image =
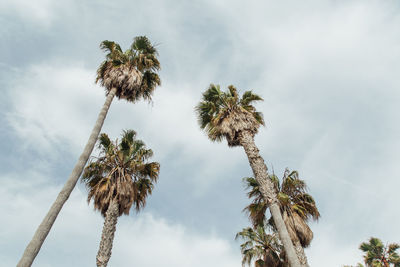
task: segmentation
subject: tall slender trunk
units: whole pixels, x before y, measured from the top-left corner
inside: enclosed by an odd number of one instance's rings
[[[295,247],[295,249],[297,256],[299,259],[301,265],[305,267],[309,267],[309,266],[306,255],[305,254],[304,248],[302,246],[299,240],[298,239],[293,242]]]
[[[289,235],[285,224],[282,217],[278,203],[276,192],[274,186],[272,182],[268,176],[267,168],[262,157],[260,156],[258,148],[255,144],[254,139],[250,132],[246,131],[242,131],[239,136],[241,145],[242,145],[245,151],[254,174],[255,178],[260,186],[260,190],[269,208],[276,227],[281,241],[284,247],[288,259],[290,267],[301,267],[300,263],[295,251],[292,241]]]
[[[116,92],[116,88],[113,88],[109,93],[103,106],[99,114],[96,122],[89,139],[72,172],[56,199],[43,220],[37,229],[32,239],[26,248],[22,257],[16,267],[27,267],[31,266],[51,228],[55,221],[61,209],[69,197],[77,182],[92,152],[112,101]]]
[[[96,259],[96,265],[99,267],[106,267],[110,258],[113,244],[114,236],[119,213],[119,205],[117,201],[113,200],[110,204],[106,213],[104,224],[102,232],[102,236],[98,252]]]

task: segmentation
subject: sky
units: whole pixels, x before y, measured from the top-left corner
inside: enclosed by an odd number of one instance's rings
[[[224,88],[233,83],[241,92],[252,90],[265,99],[255,107],[265,115],[266,127],[261,128],[255,140],[269,169],[281,177],[286,168],[298,171],[316,202],[321,214],[320,221],[310,223],[315,238],[306,252],[310,266],[334,267],[363,261],[358,245],[373,236],[385,242],[400,242],[399,186],[400,138],[400,104],[400,5],[398,1],[317,0],[295,1],[126,1],[8,0],[0,2],[0,86],[2,96],[0,100],[0,212],[0,261],[6,266],[16,265],[30,239],[71,172],[87,140],[105,98],[104,89],[94,83],[97,66],[105,59],[99,47],[101,40],[114,40],[127,49],[135,36],[146,35],[157,47],[162,68],[160,72],[162,84],[155,92],[152,103],[139,102],[134,104],[114,99],[102,130],[113,139],[118,138],[124,129],[133,129],[154,153],[153,159],[161,164],[160,179],[144,210],[119,218],[110,265],[116,267],[133,266],[150,267],[161,266],[211,266],[226,267],[241,266],[240,241],[234,241],[235,233],[250,225],[242,209],[248,204],[242,179],[253,175],[242,147],[229,148],[225,142],[212,143],[198,127],[194,108],[211,82]],[[87,191],[79,182],[57,219],[33,266],[94,266],[104,218],[86,202]]]

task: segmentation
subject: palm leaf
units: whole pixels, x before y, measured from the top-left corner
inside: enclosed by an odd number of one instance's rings
[[[154,185],[158,178],[160,168],[158,162],[147,162],[153,154],[152,150],[146,148],[144,142],[136,139],[136,132],[132,130],[125,130],[122,134],[121,142],[115,141],[115,147],[106,133],[99,137],[100,156],[94,157],[85,169],[82,178],[88,190],[88,201],[93,200],[95,209],[99,210],[104,217],[111,201],[117,201],[119,204],[119,215],[128,214],[133,205],[138,212],[146,205],[146,199],[152,192]]]

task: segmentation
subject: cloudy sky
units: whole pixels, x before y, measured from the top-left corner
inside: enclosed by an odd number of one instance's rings
[[[114,140],[125,129],[134,129],[154,152],[154,159],[161,163],[160,180],[144,212],[121,217],[118,224],[110,266],[241,267],[240,242],[233,241],[235,234],[249,224],[241,209],[248,203],[241,178],[252,175],[243,150],[239,148],[228,148],[226,143],[211,143],[198,127],[193,108],[211,81],[225,87],[231,83],[243,91],[251,89],[266,99],[256,107],[264,113],[267,124],[255,139],[269,168],[281,176],[286,167],[297,170],[306,182],[321,212],[321,220],[311,224],[315,238],[306,252],[311,266],[337,266],[360,263],[363,257],[357,246],[373,235],[387,242],[400,242],[399,213],[400,111],[400,5],[398,1],[315,0],[303,1],[151,1],[5,0],[0,2],[0,85],[2,96],[0,100],[0,169],[0,262],[6,266],[15,266],[31,237],[70,173],[86,142],[104,99],[104,90],[94,83],[96,69],[104,58],[98,44],[105,39],[117,41],[126,49],[134,36],[146,35],[156,44],[160,54],[162,86],[156,90],[152,104],[140,102],[134,105],[115,99],[103,128]],[[59,216],[33,266],[94,266],[103,220],[86,202],[86,190],[82,184],[78,184]]]

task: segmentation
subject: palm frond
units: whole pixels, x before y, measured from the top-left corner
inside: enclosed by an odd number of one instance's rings
[[[393,244],[389,244],[388,248],[388,252],[389,254],[394,253],[395,253],[396,250],[400,248],[400,245],[396,243],[391,243]]]
[[[161,84],[160,78],[156,72],[160,69],[160,63],[157,58],[158,52],[145,36],[139,36],[134,39],[130,49],[123,52],[119,44],[112,41],[105,40],[100,44],[100,48],[107,53],[106,60],[102,62],[97,71],[96,83],[98,82],[105,87],[107,93],[113,88],[117,89],[116,93],[116,97],[124,99],[130,102],[134,102],[142,98],[147,101],[151,101],[151,97],[156,87]]]
[[[154,185],[157,181],[160,168],[158,162],[147,162],[153,154],[152,149],[147,149],[143,141],[136,139],[136,132],[132,130],[125,130],[122,134],[121,142],[115,141],[115,145],[111,141],[107,134],[101,134],[99,140],[100,156],[92,160],[85,169],[82,176],[82,182],[84,182],[88,190],[88,201],[93,200],[95,209],[99,210],[104,217],[111,201],[117,201],[119,205],[119,215],[128,214],[132,206],[138,211],[146,205],[146,199],[152,192]]]
[[[245,94],[244,92],[240,101],[240,104],[244,106],[248,106],[254,102],[257,101],[263,101],[263,97],[262,99],[259,95],[255,94],[251,91],[246,91]]]
[[[266,232],[264,227],[259,226],[255,228],[250,228],[250,227],[242,229],[242,231],[237,233],[235,238],[236,240],[240,238],[244,241],[240,246],[242,255],[242,265],[245,266],[246,264],[250,266],[253,261],[258,264],[264,263],[268,266],[275,267],[282,266],[285,258],[281,258],[283,249],[277,238],[275,233],[269,234]],[[263,262],[265,258],[266,262]]]
[[[132,144],[133,143],[135,138],[136,138],[136,132],[133,130],[124,130],[122,136],[122,141],[126,141],[128,144]]]
[[[108,58],[112,58],[113,53],[122,53],[122,50],[119,44],[112,41],[106,40],[105,40],[101,42],[100,47],[103,51],[108,52],[107,56]]]
[[[139,36],[135,37],[131,46],[131,49],[134,50],[139,51],[146,54],[157,54],[157,51],[146,36]]]
[[[110,139],[107,134],[103,133],[101,133],[98,140],[99,140],[98,144],[98,148],[102,149],[105,152],[109,151],[112,147],[112,143]]]
[[[281,184],[278,177],[275,174],[269,175],[277,191],[277,196],[282,213],[286,215],[285,222],[292,240],[298,239],[303,246],[306,247],[310,244],[313,234],[307,223],[310,218],[317,220],[320,216],[318,209],[312,196],[307,193],[307,188],[305,182],[299,179],[298,172],[296,171],[291,172],[286,168]],[[246,206],[244,210],[247,214],[254,227],[261,225],[270,225],[274,227],[273,221],[267,218],[265,214],[267,209],[267,206],[261,193],[258,181],[254,178],[248,177],[244,179],[247,189],[247,196],[252,199],[252,203],[250,205]]]
[[[237,89],[232,85],[228,86],[228,91],[222,92],[219,85],[211,84],[202,95],[202,99],[195,108],[200,128],[206,132],[210,140],[215,141],[227,140],[229,146],[236,146],[240,145],[239,134],[240,132],[247,131],[253,135],[256,134],[260,125],[264,125],[264,121],[261,112],[257,112],[254,106],[251,105],[251,102],[256,100],[240,101]],[[247,104],[243,106],[242,102]]]

